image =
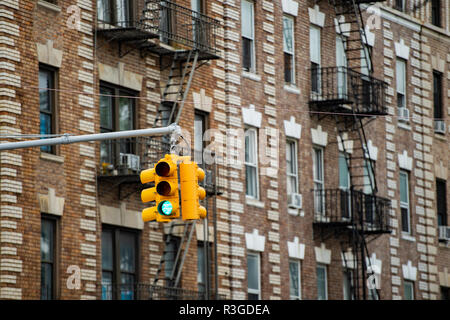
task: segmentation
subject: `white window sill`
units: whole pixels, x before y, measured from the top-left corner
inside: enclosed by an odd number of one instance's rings
[[[257,82],[261,81],[261,76],[253,72],[242,71],[242,75],[245,79],[246,78],[250,79],[254,81],[259,81]]]
[[[304,217],[304,211],[301,209],[294,208],[288,207],[287,211],[289,215],[295,216],[299,216]]]
[[[297,86],[290,84],[285,84],[283,88],[286,91],[291,93],[300,95],[300,90]]]
[[[434,132],[435,139],[436,138],[440,140],[447,141],[446,135],[441,133]]]
[[[40,154],[40,158],[42,159],[51,161],[59,163],[64,163],[64,156],[60,156],[44,152],[41,152]]]
[[[37,4],[40,6],[55,12],[59,13],[61,12],[61,8],[57,5],[43,0],[38,0]]]
[[[256,207],[260,208],[264,208],[265,206],[264,202],[258,200],[254,198],[247,196],[246,197],[246,203],[247,205]]]
[[[399,120],[398,123],[398,127],[405,130],[411,131],[411,127],[408,122],[402,121],[404,120]]]
[[[408,234],[402,233],[401,237],[403,240],[412,241],[410,242],[414,242],[417,240],[414,237]]]

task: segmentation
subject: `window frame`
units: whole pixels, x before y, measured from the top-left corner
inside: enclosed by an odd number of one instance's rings
[[[410,189],[409,172],[405,170],[400,170],[399,175],[399,191],[400,195],[399,199],[401,218],[401,222],[402,224],[401,229],[403,234],[411,235],[412,234],[411,221],[411,210],[410,208],[411,206]],[[406,190],[407,202],[402,201],[401,198],[401,187],[402,189],[401,177],[402,175],[406,177],[405,179],[406,183]],[[407,230],[405,230],[404,219],[403,213],[402,209],[405,209],[407,214],[406,216],[407,220]]]
[[[403,291],[404,289],[404,300],[415,300],[415,285],[414,281],[408,280],[404,280]],[[411,299],[406,299],[406,291],[410,289]]]
[[[194,117],[194,121],[193,134],[194,140],[193,144],[194,148],[193,147],[194,155],[194,159],[198,164],[202,164],[203,162],[203,153],[205,149],[206,145],[205,147],[206,142],[204,141],[205,137],[205,132],[208,130],[209,126],[209,114],[206,112],[195,110]],[[202,132],[201,149],[197,149],[197,142],[198,144],[196,133],[197,135],[196,128],[196,122],[201,122],[202,126]],[[202,118],[199,120],[197,120],[197,117]],[[202,154],[197,154],[200,153]]]
[[[255,2],[248,0],[241,0],[241,34],[242,56],[242,69],[246,72],[252,73],[256,73],[256,60],[255,37]],[[243,12],[243,3],[245,2],[251,5],[251,21],[249,21],[251,28],[251,35],[245,35],[244,37],[243,30],[243,26],[244,24],[242,12]],[[244,50],[244,39],[249,41],[250,45],[249,47],[250,51],[249,55],[250,63],[249,68],[244,67],[244,60],[245,62],[244,55],[245,51]]]
[[[353,290],[352,292],[352,288],[354,281],[354,272],[351,268],[346,268],[343,272],[343,300],[355,300],[355,296]],[[350,277],[350,281],[349,283],[349,279],[348,274]]]
[[[290,300],[301,300],[302,298],[302,289],[301,282],[302,284],[301,277],[301,260],[297,259],[289,259],[289,274],[290,296]],[[292,290],[291,265],[292,264],[296,264],[297,266],[297,270],[298,284],[297,282],[298,288],[298,295],[292,295],[291,290]]]
[[[47,221],[51,223],[53,228],[53,262],[42,261],[42,258],[40,258],[41,275],[41,285],[40,300],[54,300],[59,299],[60,293],[59,271],[60,263],[59,259],[60,255],[60,230],[59,232],[60,221],[59,217],[52,215],[41,213],[41,233],[42,231],[42,220]],[[42,263],[52,263],[52,286],[51,297],[48,299],[43,299],[42,294]]]
[[[436,181],[436,209],[438,224],[438,226],[448,226],[447,205],[447,185],[446,180],[437,178]],[[442,199],[439,198],[440,193],[444,194],[443,195]],[[443,190],[439,190],[439,186],[443,186]],[[442,206],[439,205],[441,201],[444,202]],[[445,210],[443,211],[439,210],[441,209]]]
[[[102,224],[102,228],[101,233],[106,232],[110,232],[112,236],[111,240],[112,242],[112,258],[113,266],[112,271],[108,270],[106,272],[112,272],[112,278],[111,287],[112,293],[109,299],[103,299],[106,300],[121,300],[122,288],[121,277],[122,273],[127,274],[133,274],[135,280],[133,284],[133,300],[137,299],[137,294],[135,284],[139,283],[141,267],[140,260],[140,248],[141,233],[139,230],[118,226]],[[122,272],[120,265],[120,236],[121,232],[133,235],[134,239],[135,259],[134,258],[135,271],[134,273],[126,272]],[[101,258],[101,270],[102,274],[101,278],[102,286],[102,300],[104,295],[103,286],[103,273],[105,269],[103,269],[103,255]],[[103,243],[101,243],[101,248],[103,248]]]
[[[396,60],[396,78],[397,108],[407,108],[407,60],[403,59],[404,58],[397,57]],[[403,84],[404,90],[399,90],[400,85],[399,87],[400,80],[402,80]],[[399,65],[403,63],[403,70],[399,70]],[[398,78],[401,71],[403,79]]]
[[[287,156],[286,159],[286,170],[287,184],[290,184],[289,180],[290,178],[295,180],[295,187],[292,193],[299,193],[299,180],[298,159],[298,145],[296,140],[292,139],[286,139],[286,156],[287,154],[287,150],[289,149],[291,156],[291,165],[293,166],[294,172],[290,172],[290,169],[287,162]]]
[[[325,184],[324,173],[324,148],[320,146],[314,145],[313,148],[313,177],[314,189],[316,194],[315,198],[319,197],[317,195],[317,185],[321,185],[320,191],[321,190],[322,190],[320,194],[319,193],[321,204],[321,211],[318,211],[318,208],[316,208],[316,199],[314,204],[315,212],[316,214],[325,215],[325,196],[323,192]],[[317,164],[318,166],[316,154],[318,151],[320,155],[320,161],[319,165],[321,174],[321,180],[317,178],[317,169]]]
[[[251,251],[247,252],[247,299],[250,300],[248,296],[248,294],[252,294],[257,295],[257,299],[255,300],[261,300],[261,257],[260,253]],[[258,289],[254,289],[249,287],[248,282],[248,276],[251,272],[249,271],[252,271],[248,269],[248,257],[252,257],[256,258],[257,264],[257,271],[256,273],[258,277]]]
[[[439,120],[438,119],[442,120],[444,118],[443,93],[443,76],[442,72],[436,71],[438,70],[433,70],[433,113],[435,120]]]
[[[322,91],[321,80],[321,75],[320,71],[321,67],[321,31],[322,31],[320,27],[310,23],[309,32],[310,57],[311,77],[311,91],[315,94],[320,95]],[[316,39],[317,45],[317,61],[315,58],[316,54],[313,54],[313,48],[316,48],[311,45],[314,32],[315,29],[318,39]],[[315,87],[318,90],[314,90]],[[316,80],[314,84],[314,79]]]
[[[57,92],[58,88],[57,84],[59,83],[58,68],[53,67],[45,64],[39,63],[38,81],[39,83],[39,76],[41,72],[49,74],[49,78],[51,82],[50,87],[45,90],[49,92],[49,98],[50,110],[48,111],[39,109],[40,115],[43,114],[50,116],[50,123],[51,127],[49,133],[42,133],[39,128],[40,134],[56,134],[58,131],[58,116],[57,112],[58,108],[58,96]],[[41,146],[40,148],[41,152],[53,154],[57,155],[59,150],[58,150],[57,146]],[[40,98],[39,100],[39,108],[40,106]],[[39,87],[39,92],[41,89]]]
[[[317,282],[316,280],[317,290],[317,300],[328,300],[328,281],[327,266],[324,264],[318,263],[316,266],[316,274]],[[324,271],[324,279],[325,299],[319,299],[319,284],[318,269],[323,269]]]
[[[252,167],[255,171],[255,193],[254,195],[250,194],[248,194],[247,185],[248,185],[247,178],[248,180],[248,176],[246,173],[246,197],[248,197],[254,199],[259,200],[259,166],[258,161],[259,163],[258,154],[258,129],[254,127],[247,127],[245,131],[244,138],[244,145],[245,151],[247,148],[246,143],[247,139],[245,138],[249,135],[250,131],[254,133],[254,140],[250,139],[249,140],[250,142],[251,140],[254,145],[254,155],[255,161],[254,163],[250,162],[247,162],[244,155],[245,170],[247,171],[247,167]]]
[[[295,19],[293,16],[286,14],[285,13],[282,17],[283,35],[283,50],[284,56],[283,54],[284,62],[284,80],[285,84],[292,85],[296,85],[296,76],[295,53]],[[285,19],[290,20],[292,23],[292,42],[291,44],[292,50],[290,53],[287,49],[286,51],[285,44],[284,46],[286,40],[285,35],[285,25],[284,23]],[[285,56],[289,56],[290,64],[291,68],[289,73],[290,81],[287,81],[287,72],[286,67],[287,57]]]
[[[431,16],[431,24],[437,27],[442,27],[442,16],[441,18],[442,12],[442,5],[441,0],[431,0],[431,6],[430,10]]]

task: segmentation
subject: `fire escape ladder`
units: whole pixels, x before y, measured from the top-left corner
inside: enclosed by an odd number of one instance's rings
[[[197,67],[199,54],[198,50],[189,50],[187,53],[187,57],[185,58],[185,52],[175,52],[170,69],[169,76],[162,95],[160,104],[154,123],[154,127],[163,126],[170,124],[174,122],[178,123],[186,100],[189,92],[194,74]]]
[[[154,278],[153,285],[157,285],[160,279],[160,275],[166,262],[168,261],[168,258],[172,252],[171,241],[176,238],[175,232],[177,227],[183,228],[182,235],[176,251],[176,255],[174,259],[170,274],[164,278],[166,286],[177,288],[180,280],[182,270],[188,249],[193,236],[193,232],[195,228],[195,221],[184,221],[180,223],[176,221],[171,221],[164,245],[164,250],[157,270]]]

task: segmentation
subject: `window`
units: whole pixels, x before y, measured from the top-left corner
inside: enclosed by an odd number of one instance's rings
[[[204,113],[197,112],[195,113],[194,126],[194,159],[198,164],[202,164],[203,163],[203,159],[204,141],[203,142],[205,132],[207,128],[207,121],[208,115]]]
[[[283,39],[284,61],[284,73],[285,83],[291,84],[295,84],[295,69],[294,30],[294,18],[290,16],[283,16]]]
[[[321,39],[321,31],[319,27],[310,24],[310,51],[311,73],[311,92],[319,94],[321,90],[320,68],[321,62],[321,44],[320,46]]]
[[[287,176],[287,194],[298,193],[298,170],[297,147],[297,143],[289,139],[286,144],[286,164],[287,168],[286,172]]]
[[[97,0],[97,12],[98,20],[100,23],[112,25],[119,27],[128,27],[134,25],[133,16],[133,1],[127,0]]]
[[[130,96],[135,96],[135,93],[110,86],[102,85],[100,88],[100,129],[101,133],[117,131],[130,130],[135,129],[134,121],[135,115],[135,99]],[[106,163],[118,166],[122,164],[121,157],[125,154],[132,154],[136,153],[134,139],[129,138],[120,140],[109,140],[101,142],[100,147],[100,157],[101,163]]]
[[[323,149],[316,146],[313,150],[313,176],[314,182],[315,198],[315,202],[314,204],[316,213],[324,214],[324,187],[323,164]]]
[[[444,113],[443,114],[442,83],[442,73],[437,71],[433,71],[433,97],[434,115],[434,119],[435,123],[439,121],[440,122],[442,122]],[[445,133],[445,130],[440,130],[439,133]],[[436,124],[435,127],[435,131],[437,127],[437,125]]]
[[[244,70],[250,72],[255,72],[255,59],[254,28],[254,4],[252,1],[242,0],[241,5],[241,16],[242,48],[242,52],[243,60],[242,65]]]
[[[409,281],[405,280],[404,283],[404,300],[414,300],[414,283],[413,281]]]
[[[164,258],[165,262],[165,277],[166,279],[170,279],[172,278],[172,274],[175,275],[178,271],[178,265],[175,265],[176,256],[180,246],[181,239],[178,237],[172,237],[168,244],[165,245],[167,246]],[[165,285],[169,287],[171,287],[174,285],[171,280],[167,280]]]
[[[406,108],[406,60],[399,58],[397,58],[396,63],[396,77],[397,99],[397,104],[398,108]]]
[[[260,255],[256,253],[247,253],[247,267],[248,289],[248,300],[257,300],[261,299],[260,275]]]
[[[400,190],[400,205],[401,213],[402,231],[409,234],[411,232],[410,223],[411,225],[410,216],[409,181],[409,176],[408,172],[404,171],[400,171],[400,182],[399,186]]]
[[[253,128],[248,128],[245,133],[245,158],[246,180],[246,195],[253,198],[258,199],[259,192],[258,189],[258,173],[257,140],[257,130]]]
[[[396,10],[403,11],[401,12],[405,11],[405,7],[404,2],[406,0],[395,0],[395,6],[394,6]]]
[[[57,275],[56,277],[57,269],[56,259],[57,247],[57,219],[46,215],[42,215],[41,220],[41,238],[40,242],[41,260],[41,300],[48,300],[55,299],[57,287],[56,283]]]
[[[445,180],[437,179],[436,182],[436,195],[437,199],[436,200],[437,208],[438,226],[446,226],[448,225],[447,216],[447,210],[446,193],[447,195],[446,186],[446,182]]]
[[[138,262],[138,233],[134,231],[117,228],[111,228],[104,226],[102,232],[102,300],[116,299],[125,300],[131,300],[135,299],[135,285],[138,279],[137,260]]]
[[[318,300],[327,300],[328,298],[327,285],[327,267],[324,265],[317,265],[316,269],[317,277],[317,282]]]
[[[441,291],[441,300],[450,300],[450,288],[448,287],[441,287],[443,286],[440,287]]]
[[[301,298],[301,284],[300,261],[298,260],[293,260],[289,262],[290,286],[290,299],[293,300],[300,300]]]
[[[198,291],[201,296],[206,294],[206,288],[209,281],[208,276],[210,275],[206,270],[212,271],[210,269],[211,265],[209,262],[211,258],[211,251],[208,243],[203,241],[199,241],[197,248],[197,258],[198,256],[197,264],[197,268],[198,272],[197,275]],[[207,299],[205,295],[204,299]]]
[[[206,9],[205,2],[204,0],[191,0],[191,8],[193,12],[192,14],[193,30],[193,40],[194,40],[196,44],[205,45],[207,45],[207,35],[205,31],[202,26],[203,24],[202,18],[202,14],[205,14]]]
[[[436,26],[441,27],[441,1],[439,0],[431,0],[431,23]]]
[[[346,219],[350,218],[351,214],[351,195],[349,191],[350,187],[350,175],[347,162],[347,157],[345,153],[341,152],[339,154],[339,187],[342,191],[340,193],[341,197],[340,202],[341,200],[341,216]]]
[[[347,62],[345,50],[346,46],[346,39],[338,35],[336,38],[336,64],[338,69],[337,82],[337,86],[339,98],[346,99],[347,95]]]
[[[56,115],[55,109],[56,101],[56,95],[55,91],[56,87],[56,73],[55,69],[48,67],[40,65],[39,68],[39,94],[40,116],[40,135],[48,135],[56,133],[56,123],[55,119]],[[41,151],[49,153],[55,153],[55,146],[41,146]]]
[[[355,299],[353,290],[353,271],[349,269],[347,269],[343,274],[343,294],[344,300],[353,300]]]

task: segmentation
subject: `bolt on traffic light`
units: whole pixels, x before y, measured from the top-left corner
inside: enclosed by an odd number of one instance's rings
[[[155,183],[155,187],[143,190],[141,194],[141,198],[144,203],[152,201],[156,201],[156,205],[153,207],[147,208],[142,211],[142,218],[144,222],[155,220],[159,222],[167,222],[180,216],[179,209],[178,178],[177,161],[175,155],[166,154],[166,156],[157,163],[153,168],[142,171],[140,177],[143,184],[154,181]]]
[[[199,200],[203,200],[206,195],[205,189],[199,186],[198,182],[203,180],[205,176],[205,172],[200,168],[198,167],[197,163],[188,161],[190,162],[182,162],[180,165],[180,179],[182,219],[185,220],[195,220],[205,218],[207,214],[206,209],[200,205]]]

